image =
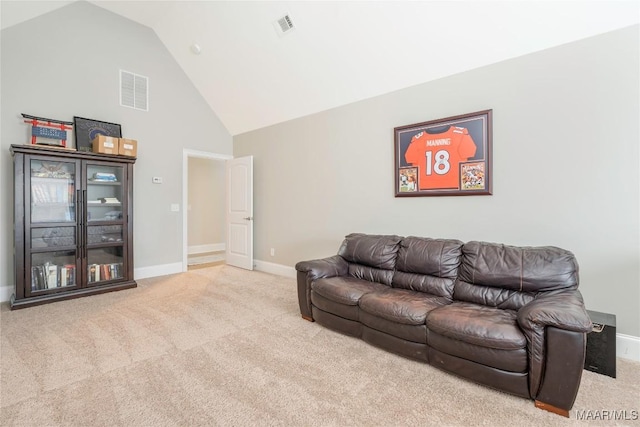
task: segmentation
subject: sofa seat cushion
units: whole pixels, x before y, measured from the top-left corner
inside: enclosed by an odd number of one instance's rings
[[[481,365],[488,366],[508,372],[521,373],[527,372],[528,360],[528,353],[526,348],[514,349],[510,350],[491,348],[468,343],[441,335],[431,330],[427,330],[427,343],[432,348],[448,355],[454,356],[477,363]]]
[[[317,294],[331,301],[346,305],[356,306],[363,295],[373,292],[385,290],[390,287],[379,283],[371,282],[351,277],[337,277],[325,278],[314,281],[311,286],[312,292]]]
[[[358,321],[367,327],[378,332],[386,334],[395,338],[416,343],[425,344],[427,343],[427,332],[425,324],[415,325],[404,324],[387,320],[377,316],[368,313],[363,310],[358,310]]]
[[[432,331],[443,336],[481,347],[506,350],[514,350],[526,348],[527,340],[517,324],[517,313],[512,310],[499,309],[465,302],[454,302],[454,303],[441,307],[429,312],[426,321],[427,328]]]
[[[312,309],[315,308],[342,318],[360,322],[360,308],[356,305],[348,305],[337,303],[324,297],[313,291],[311,291],[311,297]]]
[[[427,314],[430,311],[450,303],[448,299],[420,292],[404,289],[387,288],[389,289],[374,292],[363,295],[359,304],[361,310],[370,314],[384,319],[389,321],[407,325],[424,325]]]

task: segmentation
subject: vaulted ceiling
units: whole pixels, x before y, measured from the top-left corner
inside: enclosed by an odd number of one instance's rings
[[[640,1],[280,1],[96,1],[91,3],[152,28],[233,136],[238,134],[522,55],[638,23],[640,19]],[[69,4],[73,1],[1,1],[0,6],[2,29]],[[275,22],[286,14],[290,16],[295,29],[283,35],[278,32]]]

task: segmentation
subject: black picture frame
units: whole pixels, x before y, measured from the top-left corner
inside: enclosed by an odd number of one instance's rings
[[[448,196],[492,195],[492,109],[477,112],[439,119],[394,128],[395,188],[395,197]]]
[[[92,140],[98,135],[102,135],[120,138],[122,137],[121,125],[119,124],[101,121],[97,120],[74,116],[74,125],[76,149],[79,151],[92,151]]]

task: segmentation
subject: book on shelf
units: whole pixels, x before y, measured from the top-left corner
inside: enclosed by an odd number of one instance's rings
[[[100,265],[98,264],[90,264],[88,268],[88,281],[91,282],[97,282],[101,280],[100,275]]]
[[[102,264],[101,266],[100,264],[101,276],[102,280],[109,280],[111,279],[111,275],[110,266],[107,264]]]
[[[68,272],[66,268],[62,267],[60,269],[60,273],[59,286],[65,286],[67,285],[68,277]]]
[[[71,286],[75,285],[76,278],[75,275],[76,270],[76,266],[72,264],[68,264],[63,267],[67,272],[67,280],[65,285],[63,286]]]
[[[104,198],[100,198],[96,200],[87,200],[88,205],[89,204],[98,204],[111,203],[120,204],[120,202],[118,198],[114,197],[106,197]]]
[[[107,173],[95,172],[92,178],[89,178],[90,181],[99,182],[118,182],[117,180],[117,176],[113,173]]]
[[[114,203],[118,204],[121,202],[115,197],[104,197],[106,198],[102,198],[99,200],[103,203]]]
[[[46,278],[47,288],[50,289],[57,287],[59,287],[58,268],[58,266],[47,263],[45,264],[46,268],[47,274]]]
[[[42,264],[38,266],[32,266],[32,290],[40,290],[47,289],[47,286],[45,272],[45,268]]]

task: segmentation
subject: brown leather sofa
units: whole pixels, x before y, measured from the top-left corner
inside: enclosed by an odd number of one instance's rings
[[[455,240],[357,234],[349,234],[344,240],[337,255],[326,259],[300,262],[296,265],[299,303],[302,317],[337,331],[360,338],[371,344],[410,358],[416,359],[482,384],[535,401],[536,406],[568,417],[579,388],[585,356],[586,334],[592,327],[578,288],[578,265],[573,253],[556,247],[516,247],[476,241],[465,243]]]

